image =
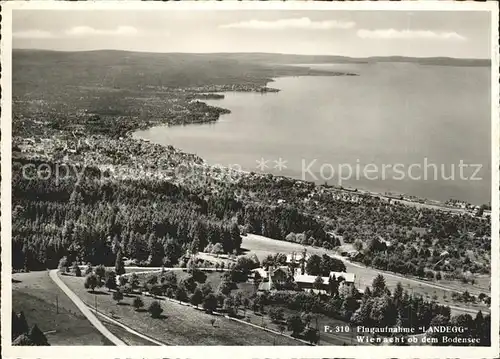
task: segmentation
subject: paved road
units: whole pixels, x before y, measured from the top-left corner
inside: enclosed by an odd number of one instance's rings
[[[89,309],[83,301],[73,292],[66,285],[57,275],[57,270],[49,270],[49,276],[73,302],[78,308],[82,313],[97,330],[115,345],[120,346],[126,346],[126,343],[125,343],[109,331],[97,318]]]

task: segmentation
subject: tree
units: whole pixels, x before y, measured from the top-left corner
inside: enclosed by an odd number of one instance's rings
[[[255,298],[255,299],[251,301],[250,305],[254,313],[257,313],[258,311],[260,306],[258,297]]]
[[[160,317],[163,310],[161,307],[160,303],[157,301],[153,301],[150,305],[148,309],[148,312],[152,315],[150,316],[154,318],[158,318]]]
[[[105,267],[102,265],[100,265],[95,268],[95,273],[97,277],[98,281],[102,281],[104,279],[106,271]]]
[[[313,288],[317,290],[321,290],[323,286],[323,279],[322,277],[318,275],[315,279],[313,284]]]
[[[114,271],[106,271],[105,278],[105,285],[108,290],[111,290],[116,289],[117,285],[116,276]]]
[[[393,296],[394,304],[395,304],[397,308],[401,307],[403,303],[402,303],[404,292],[404,290],[402,284],[399,282],[398,282],[395,289],[394,288]]]
[[[125,286],[128,282],[128,278],[126,276],[122,275],[121,274],[118,278],[119,285],[121,286]]]
[[[122,250],[120,249],[119,249],[116,256],[115,267],[115,271],[117,275],[120,275],[125,274],[125,268],[123,258]]]
[[[85,271],[85,275],[91,274],[93,272],[93,268],[90,262],[88,263],[87,264]]]
[[[234,316],[235,314],[234,305],[234,301],[232,297],[230,296],[229,296],[225,298],[223,304],[223,309],[227,312],[229,316]]]
[[[51,344],[49,344],[47,339],[43,332],[39,329],[37,325],[35,324],[31,329],[28,334],[29,337],[34,346],[48,346]]]
[[[384,294],[385,294],[386,287],[385,278],[380,274],[378,274],[374,279],[372,283],[372,295],[375,296],[380,296]]]
[[[300,316],[296,314],[293,314],[287,318],[287,326],[288,330],[292,331],[292,336],[296,337],[299,336],[305,327],[305,326]]]
[[[195,280],[193,276],[191,275],[190,275],[186,278],[181,280],[179,284],[179,286],[181,286],[185,288],[188,292],[192,293],[195,289],[197,285]]]
[[[66,273],[68,270],[68,260],[66,256],[65,256],[60,259],[58,266],[59,271],[63,272],[61,273]]]
[[[363,249],[363,242],[359,239],[357,239],[355,240],[353,245],[355,249],[359,252],[361,252]]]
[[[239,228],[237,223],[233,222],[230,229],[230,232],[232,244],[232,249],[239,251],[239,250],[241,246],[242,240]]]
[[[389,296],[384,295],[377,297],[373,298],[372,306],[370,314],[370,319],[375,326],[390,326],[396,323],[397,316],[397,312]]]
[[[80,267],[77,265],[78,266],[74,267],[74,272],[76,277],[81,277],[82,275],[82,273]]]
[[[123,293],[119,290],[115,290],[117,291],[113,292],[113,300],[114,300],[119,304],[120,302],[123,298]]]
[[[330,272],[334,271],[335,272],[345,272],[346,270],[345,264],[340,260],[336,258],[331,257],[325,254],[321,257],[320,270],[320,274],[323,276],[329,276]]]
[[[373,306],[373,301],[372,297],[367,299],[363,300],[360,306],[353,314],[350,319],[351,323],[355,324],[356,325],[360,325],[369,326],[371,322],[370,318],[370,314]]]
[[[137,290],[139,288],[140,282],[138,277],[136,273],[132,273],[132,275],[130,277],[130,283],[132,290]]]
[[[305,330],[304,336],[305,340],[309,341],[312,344],[316,344],[319,340],[319,333],[318,329],[317,329],[309,327]]]
[[[176,299],[183,302],[187,302],[188,300],[188,296],[186,288],[182,285],[181,285],[177,287],[176,292]]]
[[[155,284],[150,287],[150,292],[153,296],[155,298],[163,293],[163,290],[161,285]]]
[[[312,316],[310,312],[302,312],[300,316],[302,321],[304,324],[304,326],[308,327],[310,325],[312,318]]]
[[[207,275],[202,271],[200,269],[194,268],[191,273],[192,276],[195,282],[200,283],[205,283],[206,279],[207,279]]]
[[[203,294],[201,290],[202,289],[197,288],[196,289],[190,299],[191,304],[195,305],[197,308],[203,301]]]
[[[224,295],[229,295],[233,287],[233,283],[227,280],[223,280],[219,285],[217,292],[220,293],[222,293]]]
[[[234,303],[236,311],[237,313],[239,308],[242,304],[242,294],[241,292],[237,292],[234,296]]]
[[[176,275],[173,271],[169,271],[165,273],[165,275],[161,278],[164,278],[164,285],[167,287],[172,288],[176,288],[178,283],[177,280],[178,280]]]
[[[75,275],[75,277],[78,270],[79,272],[79,266],[77,262],[78,261],[74,261],[72,265],[71,271],[72,269],[72,271]],[[81,270],[80,272],[80,277],[81,275]]]
[[[329,277],[328,288],[328,290],[330,294],[332,297],[338,295],[339,282],[338,284],[336,277],[335,279],[335,275],[333,275]]]
[[[96,275],[94,274],[88,274],[85,279],[84,286],[86,289],[90,289],[93,292],[98,285],[98,280]]]
[[[23,312],[22,311],[18,314],[16,314],[13,310],[12,313],[12,326],[11,330],[12,336],[12,340],[16,339],[19,336],[24,333],[27,333],[29,329],[28,326],[26,319]]]
[[[273,322],[278,323],[276,322],[281,322],[284,318],[284,312],[282,308],[273,308],[269,309],[269,316]]]
[[[119,290],[125,295],[123,296],[129,296],[133,291],[131,285],[129,283],[125,283],[125,284],[119,286]]]
[[[133,301],[133,305],[136,311],[138,311],[142,308],[144,307],[144,303],[140,297],[135,297]]]
[[[224,252],[223,249],[222,244],[220,243],[215,243],[212,248],[212,254],[220,254]],[[223,270],[223,265],[221,267]],[[224,263],[223,261],[222,263]]]
[[[306,263],[306,265],[305,269],[307,274],[316,276],[321,274],[321,257],[318,257],[320,256],[314,254],[310,256]]]
[[[207,312],[211,313],[216,310],[217,306],[217,300],[216,296],[212,293],[210,293],[204,297],[203,302],[203,307]]]
[[[262,267],[267,271],[268,271],[270,267],[274,266],[274,258],[273,256],[269,254],[263,259],[262,263]]]
[[[285,332],[286,328],[283,324],[279,324],[277,328],[278,328],[278,331],[282,334]]]

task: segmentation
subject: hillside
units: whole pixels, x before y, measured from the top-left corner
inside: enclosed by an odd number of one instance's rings
[[[79,52],[65,52],[34,50],[13,50],[13,84],[14,96],[20,96],[29,90],[30,94],[37,89],[57,89],[63,86],[91,86],[135,89],[147,86],[180,87],[191,87],[195,86],[250,83],[264,85],[274,77],[292,75],[343,75],[338,73],[286,66],[286,61],[278,61],[279,56],[274,60],[265,62],[258,59],[237,54],[230,56],[219,54],[147,53],[108,50]]]

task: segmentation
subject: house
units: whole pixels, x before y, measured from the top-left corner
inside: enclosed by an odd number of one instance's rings
[[[270,268],[267,272],[262,268],[258,268],[253,270],[254,273],[259,273],[260,276],[261,274],[262,282],[259,284],[258,291],[268,291],[276,289],[276,284],[282,284],[286,283],[291,275],[290,271],[288,266],[278,266],[280,267]]]
[[[271,289],[271,283],[268,281],[263,282],[259,283],[258,291],[270,291]]]
[[[298,287],[303,290],[308,291],[315,293],[319,293],[323,294],[327,293],[328,289],[329,277],[321,277],[323,282],[319,289],[315,284],[316,280],[318,276],[309,275],[305,274],[304,275],[300,274],[296,274],[294,277],[294,280]]]
[[[289,267],[285,266],[281,266],[269,271],[270,272],[270,280],[276,283],[285,283],[290,275]]]
[[[355,282],[355,274],[353,273],[339,272],[335,272],[331,271],[329,275],[330,278],[334,276],[337,280],[341,277],[344,279],[341,285],[344,286],[354,286]]]
[[[302,253],[290,253],[292,254],[287,254],[286,259],[286,263],[289,264],[293,262],[298,263],[300,263],[305,257],[305,261],[307,261],[310,257],[311,255],[306,253],[304,257],[304,254]]]
[[[268,276],[268,275],[267,271],[263,268],[256,268],[252,270],[253,277],[255,278],[256,272],[262,278],[267,278]]]

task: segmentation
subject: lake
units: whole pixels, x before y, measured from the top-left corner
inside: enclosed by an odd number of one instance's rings
[[[205,101],[210,104],[230,109],[232,113],[222,116],[217,123],[181,126],[162,126],[136,132],[135,136],[162,144],[168,144],[198,155],[211,164],[229,165],[250,171],[272,173],[311,181],[360,188],[378,192],[403,193],[441,201],[453,198],[477,204],[489,203],[491,195],[491,124],[490,67],[474,67],[429,66],[407,63],[380,63],[372,64],[307,65],[325,69],[355,71],[359,76],[322,76],[278,78],[268,86],[282,90],[277,93],[225,93],[225,99]],[[266,165],[257,169],[259,163]]]

